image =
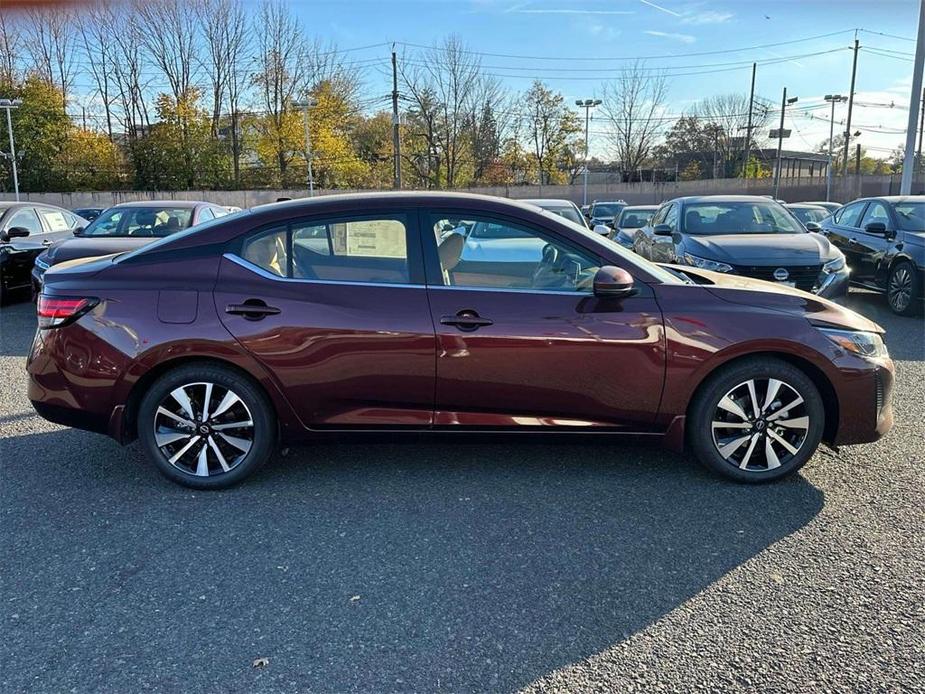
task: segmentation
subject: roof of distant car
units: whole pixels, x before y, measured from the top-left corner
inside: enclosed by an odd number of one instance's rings
[[[533,204],[541,207],[545,205],[566,206],[571,206],[575,204],[572,201],[564,199],[519,199],[519,202],[523,202]]]
[[[181,209],[192,208],[202,205],[212,205],[214,204],[203,201],[175,200],[141,200],[121,203],[111,206],[114,208],[139,207],[169,207]]]
[[[864,200],[879,199],[894,203],[901,202],[925,202],[925,195],[905,195],[907,196],[898,195],[896,196],[867,196],[862,198],[858,198],[858,200]]]
[[[702,195],[700,196],[687,196],[675,198],[671,201],[686,203],[697,203],[714,202],[718,203],[741,202],[760,202],[764,203],[776,201],[771,198],[758,195]]]
[[[825,209],[825,207],[818,203],[804,202],[802,203],[789,203],[784,206],[790,209],[801,209],[814,208]]]
[[[624,208],[623,212],[633,211],[648,210],[654,210],[658,209],[659,205],[632,205]]]

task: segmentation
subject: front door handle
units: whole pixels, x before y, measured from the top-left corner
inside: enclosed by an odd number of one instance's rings
[[[850,238],[849,237],[848,242],[850,245],[857,245],[858,243],[856,239],[854,238]]]
[[[225,312],[232,315],[240,315],[249,320],[260,320],[269,315],[275,315],[281,312],[279,308],[268,306],[264,301],[257,299],[248,299],[241,304],[230,304],[226,306]]]
[[[455,316],[443,316],[440,320],[441,324],[454,326],[458,329],[465,332],[470,332],[476,330],[481,327],[493,325],[493,321],[491,319],[480,317],[477,312],[470,310],[463,310],[458,312]]]

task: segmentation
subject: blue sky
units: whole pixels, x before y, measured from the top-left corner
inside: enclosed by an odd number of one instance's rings
[[[779,104],[782,86],[806,108],[820,103],[825,93],[848,93],[853,29],[862,28],[857,84],[857,103],[852,122],[865,127],[861,140],[877,156],[902,143],[906,123],[914,47],[914,39],[918,16],[917,0],[779,0],[775,2],[659,0],[404,0],[317,2],[292,0],[292,6],[310,33],[330,40],[345,49],[390,41],[429,44],[452,32],[459,35],[473,51],[541,57],[532,59],[484,56],[486,71],[502,75],[512,90],[523,90],[535,76],[561,91],[570,100],[599,95],[604,78],[623,63],[617,60],[573,60],[648,56],[647,65],[670,67],[673,74],[718,70],[724,71],[671,77],[668,114],[681,113],[703,96],[749,91],[750,61],[778,60],[777,64],[759,64],[755,92]],[[828,136],[827,109],[819,108],[787,119],[794,133],[787,147],[807,150]],[[364,68],[370,93],[385,93],[390,88],[385,72],[373,66]],[[361,61],[388,56],[388,46],[350,52],[351,57]],[[605,140],[592,138],[592,154],[607,156]],[[797,39],[843,31],[833,36],[786,44]],[[838,109],[836,119],[844,118],[844,109]],[[733,49],[741,51],[703,55]]]

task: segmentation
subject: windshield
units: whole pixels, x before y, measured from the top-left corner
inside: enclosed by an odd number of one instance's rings
[[[625,209],[622,214],[618,226],[622,228],[641,228],[645,226],[656,210],[637,210]]]
[[[895,204],[894,208],[899,219],[899,225],[901,229],[911,231],[925,231],[925,202],[903,202]]]
[[[803,223],[805,224],[809,222],[819,222],[830,214],[827,210],[819,208],[791,208],[791,212]]]
[[[163,246],[188,237],[194,234],[200,233],[218,225],[224,224],[230,221],[252,214],[251,209],[246,209],[241,211],[203,222],[168,237],[163,237],[138,249],[125,253],[119,255],[115,258],[115,262],[120,263],[144,254],[155,251]]]
[[[626,206],[618,203],[597,203],[592,206],[591,215],[595,218],[613,218]]]
[[[84,230],[83,236],[102,237],[165,237],[189,227],[191,223],[193,208],[135,207],[125,207],[123,208],[112,208],[103,213]]]
[[[473,227],[471,232],[468,238],[481,239],[505,239],[528,238],[533,238],[531,235],[513,228],[504,224],[496,224],[485,222],[477,222]]]
[[[805,231],[789,213],[779,204],[774,202],[744,201],[732,202],[708,202],[687,204],[684,208],[683,231],[696,235],[713,235],[759,233],[805,233]]]
[[[575,223],[583,224],[583,219],[577,209],[572,206],[540,206],[544,209],[554,214],[556,214]]]

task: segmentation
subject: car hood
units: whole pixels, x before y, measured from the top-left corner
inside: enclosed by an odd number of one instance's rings
[[[683,235],[683,250],[694,255],[735,265],[818,265],[837,257],[839,253],[824,236],[816,233],[754,233],[719,235]]]
[[[712,272],[686,266],[665,265],[689,276],[718,298],[727,302],[762,307],[789,313],[799,313],[815,325],[832,327],[846,330],[872,332],[883,334],[885,330],[878,324],[853,311],[814,294],[802,291],[777,282],[770,282],[729,274]]]
[[[126,252],[140,248],[157,240],[157,238],[149,237],[77,237],[54,243],[43,256],[43,260],[51,265],[78,258],[93,257]]]

